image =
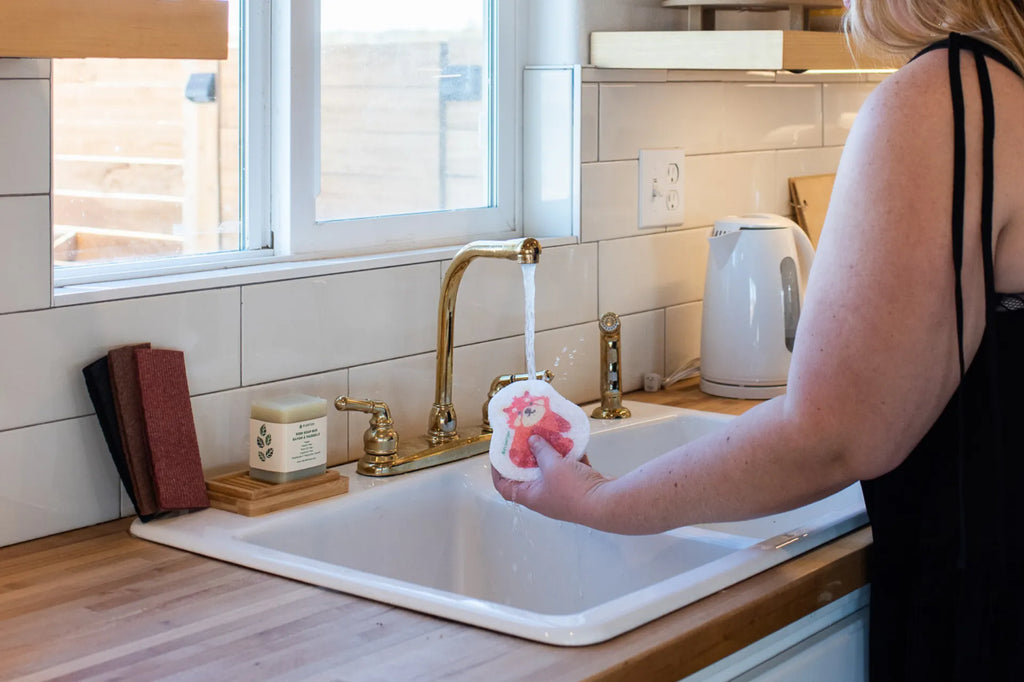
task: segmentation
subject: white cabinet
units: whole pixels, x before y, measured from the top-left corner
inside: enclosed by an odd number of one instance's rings
[[[863,587],[687,678],[683,682],[796,682],[826,680],[830,682],[865,682],[868,678],[868,607],[869,587]]]

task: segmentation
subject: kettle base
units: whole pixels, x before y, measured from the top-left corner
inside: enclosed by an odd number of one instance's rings
[[[754,399],[761,400],[773,398],[786,392],[786,383],[771,385],[744,385],[721,383],[708,380],[702,376],[700,380],[700,390],[708,394],[722,397],[740,399]]]

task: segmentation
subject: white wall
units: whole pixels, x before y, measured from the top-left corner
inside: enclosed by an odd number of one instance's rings
[[[254,397],[293,389],[332,399],[339,394],[389,401],[400,432],[413,436],[423,431],[433,395],[436,309],[444,261],[72,306],[51,306],[49,252],[49,62],[0,59],[0,228],[5,246],[0,255],[0,457],[0,546],[130,514],[86,394],[81,368],[114,346],[143,341],[184,351],[204,466],[217,469],[246,463],[248,405]],[[669,373],[697,354],[707,228],[718,215],[756,210],[788,214],[787,177],[834,171],[849,122],[874,83],[857,78],[825,83],[789,75],[662,72],[605,72],[583,69],[581,242],[545,249],[538,270],[537,366],[554,370],[558,389],[578,403],[598,398],[598,315],[611,310],[623,316],[624,389],[638,389],[644,372]],[[455,402],[463,423],[479,423],[481,404],[493,376],[524,369],[520,272],[507,261],[476,261],[467,271],[461,288],[456,323]],[[635,227],[637,150],[650,147],[686,148],[686,224],[640,232]],[[358,457],[365,416],[329,415],[332,463]]]

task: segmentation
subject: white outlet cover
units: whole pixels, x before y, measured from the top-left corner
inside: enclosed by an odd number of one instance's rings
[[[685,153],[682,148],[639,150],[638,175],[638,228],[645,228],[682,225],[685,217],[684,196],[684,175]]]

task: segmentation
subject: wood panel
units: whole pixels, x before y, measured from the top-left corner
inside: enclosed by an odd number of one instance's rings
[[[82,190],[98,192],[170,195],[180,196],[183,191],[182,163],[148,163],[142,159],[130,159],[118,160],[96,156],[82,159],[55,158],[54,169],[54,186],[62,190]]]
[[[183,156],[182,141],[184,128],[180,125],[149,126],[133,130],[123,122],[114,121],[82,121],[70,119],[54,121],[53,134],[54,153],[61,155],[121,157],[151,157],[181,160]]]
[[[228,3],[220,0],[49,0],[6,0],[0,10],[0,55],[11,57],[119,57],[225,59],[227,55],[228,25]]]
[[[715,412],[734,415],[739,415],[765,401],[761,400],[747,400],[724,398],[703,393],[699,389],[699,377],[693,377],[678,382],[667,388],[656,392],[635,391],[625,395],[626,399],[684,408]]]
[[[176,224],[182,223],[182,200],[172,197],[165,199],[146,199],[122,198],[103,196],[72,196],[55,191],[53,198],[53,220],[56,225],[111,228],[116,229],[144,231],[167,234],[173,233]]]

